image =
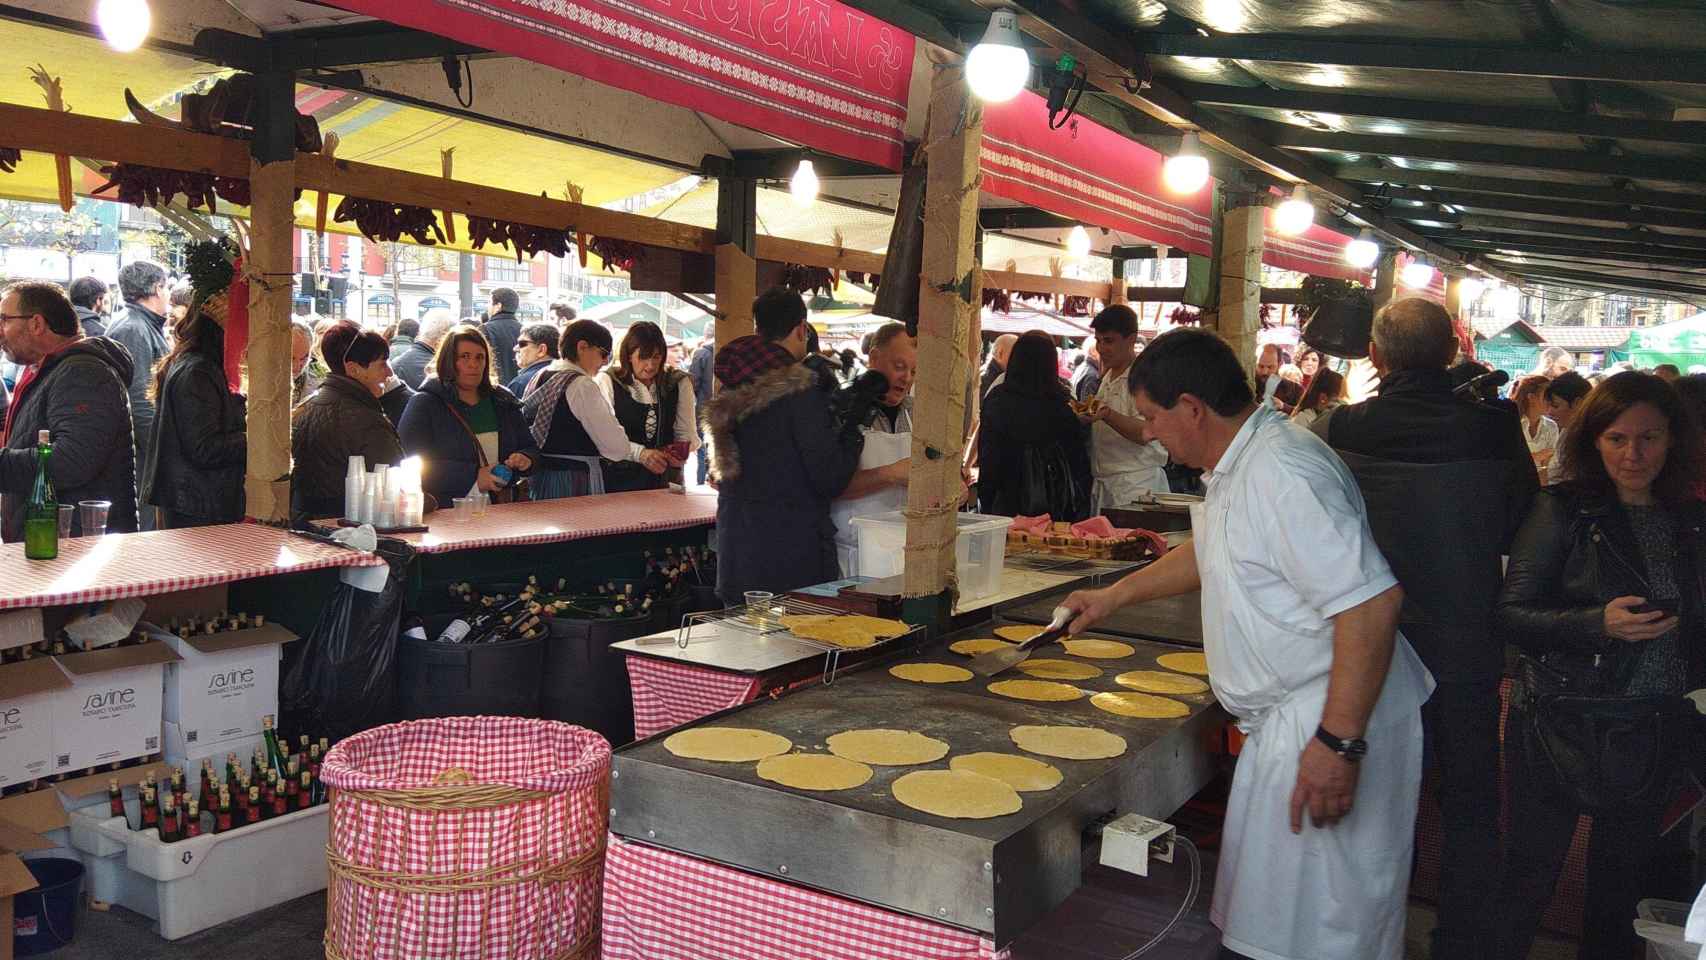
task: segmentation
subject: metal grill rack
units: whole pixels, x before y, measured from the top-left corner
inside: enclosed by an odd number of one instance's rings
[[[852,652],[863,654],[895,645],[907,637],[922,637],[925,627],[915,626],[900,636],[881,640],[869,647],[847,648],[821,641],[795,636],[780,622],[783,616],[803,615],[848,616],[846,611],[788,596],[778,596],[772,600],[766,610],[756,616],[745,604],[714,611],[694,613],[684,616],[676,635],[676,646],[686,650],[693,637],[693,629],[707,627],[715,630],[734,629],[759,637],[782,633],[791,641],[824,652],[823,684],[828,685],[834,682],[842,654]]]

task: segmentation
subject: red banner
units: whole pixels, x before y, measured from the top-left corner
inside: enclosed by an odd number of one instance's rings
[[[1177,250],[1206,255],[1212,253],[1211,190],[1206,187],[1190,197],[1174,197],[1160,183],[1164,156],[1083,117],[1075,117],[1057,130],[1049,130],[1045,98],[1028,90],[1007,103],[985,105],[981,161],[983,191],[1097,226],[1132,234],[1135,239],[1172,246]]]
[[[330,0],[335,6],[544,64],[690,109],[829,153],[899,169],[915,44],[914,36],[833,0]],[[523,98],[529,92],[517,90],[501,94]]]
[[[1356,268],[1345,260],[1345,248],[1352,238],[1321,225],[1315,225],[1300,236],[1286,236],[1273,229],[1271,210],[1264,239],[1263,263],[1274,268],[1354,281],[1367,286],[1372,284],[1372,271]]]

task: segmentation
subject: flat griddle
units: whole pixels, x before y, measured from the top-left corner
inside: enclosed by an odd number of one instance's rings
[[[1200,592],[1194,591],[1187,594],[1151,601],[1122,608],[1097,625],[1096,631],[1125,639],[1140,639],[1199,648],[1203,645]],[[1052,609],[1071,591],[1061,591],[1047,597],[1002,608],[1000,616],[1026,623],[1046,624],[1052,620]]]
[[[1066,898],[1080,884],[1082,832],[1100,818],[1132,811],[1167,818],[1210,780],[1215,765],[1207,743],[1226,718],[1210,696],[1181,697],[1192,713],[1172,721],[1122,718],[1096,709],[1087,701],[1033,704],[988,694],[982,681],[927,686],[893,679],[885,670],[889,663],[919,661],[965,664],[966,659],[944,649],[953,640],[990,635],[991,623],[934,641],[912,656],[899,655],[844,672],[835,683],[723,711],[688,726],[747,726],[780,733],[808,752],[824,752],[828,736],[851,728],[888,727],[916,730],[950,743],[948,759],[912,767],[878,767],[872,780],[856,790],[818,793],[789,789],[758,779],[755,763],[715,763],[677,758],[662,747],[666,733],[616,750],[613,766],[611,830],[621,836],[983,933],[1004,945]],[[1020,752],[1007,736],[1010,727],[1023,724],[1070,724],[1101,727],[1127,738],[1129,750],[1120,758],[1092,761],[1046,760],[1061,769],[1066,779],[1053,792],[1021,794],[1025,807],[1014,815],[987,820],[941,819],[895,802],[888,788],[899,775],[918,769],[944,769],[954,754],[983,751]],[[1120,690],[1111,677],[1125,670],[1154,668],[1154,658],[1175,648],[1129,640],[1138,652],[1125,660],[1093,661],[1105,676],[1074,684],[1090,692]],[[1060,648],[1048,648],[1042,656],[1062,656]]]

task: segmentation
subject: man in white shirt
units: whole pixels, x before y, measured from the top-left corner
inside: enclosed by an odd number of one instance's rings
[[[1092,498],[1094,511],[1135,502],[1146,493],[1170,491],[1164,468],[1168,460],[1168,449],[1144,436],[1143,424],[1126,383],[1127,374],[1137,356],[1138,318],[1129,306],[1116,304],[1103,309],[1091,323],[1103,371],[1095,396],[1101,405],[1084,417],[1091,425]]]
[[[857,536],[850,519],[896,511],[905,508],[910,464],[912,426],[911,393],[916,367],[916,341],[898,321],[881,326],[873,335],[868,355],[869,368],[888,377],[889,390],[872,409],[869,420],[862,426],[865,437],[859,468],[831,508],[831,519],[836,527],[837,560],[843,576],[855,576]]]
[[[1423,743],[1420,712],[1433,681],[1396,626],[1403,593],[1375,545],[1357,485],[1342,461],[1325,444],[1257,400],[1232,348],[1209,331],[1183,327],[1160,336],[1137,360],[1130,379],[1147,434],[1160,439],[1178,462],[1205,469],[1206,501],[1192,508],[1193,540],[1111,587],[1069,596],[1076,634],[1122,606],[1201,588],[1205,650],[1214,694],[1248,736],[1233,781],[1211,917],[1222,932],[1225,952],[1255,960],[1401,960],[1414,821],[1420,785]]]

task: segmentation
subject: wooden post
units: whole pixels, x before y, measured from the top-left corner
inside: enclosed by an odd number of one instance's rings
[[[1232,347],[1247,371],[1254,370],[1260,326],[1261,265],[1263,249],[1266,207],[1259,205],[1229,206],[1222,213],[1218,325],[1219,333]]]
[[[717,312],[715,348],[719,350],[731,341],[756,332],[751,307],[756,294],[756,231],[757,181],[751,178],[726,176],[718,178],[718,201],[715,231],[715,295]]]
[[[1128,288],[1126,278],[1126,259],[1120,250],[1116,248],[1112,261],[1112,277],[1109,294],[1107,301],[1109,305],[1128,303]]]
[[[251,153],[250,251],[244,268],[250,276],[248,361],[246,515],[260,521],[283,522],[289,516],[291,455],[290,437],[291,369],[292,237],[294,228],[295,140],[294,78],[288,71],[257,74],[256,106],[259,111]]]
[[[975,360],[969,349],[981,306],[982,277],[975,256],[982,114],[980,104],[970,95],[961,64],[936,64],[933,72],[927,154],[922,270],[919,277],[918,363],[907,508],[907,531],[903,596],[910,598],[950,596],[955,573],[956,513],[962,486],[964,407]],[[885,278],[885,285],[906,278]]]

